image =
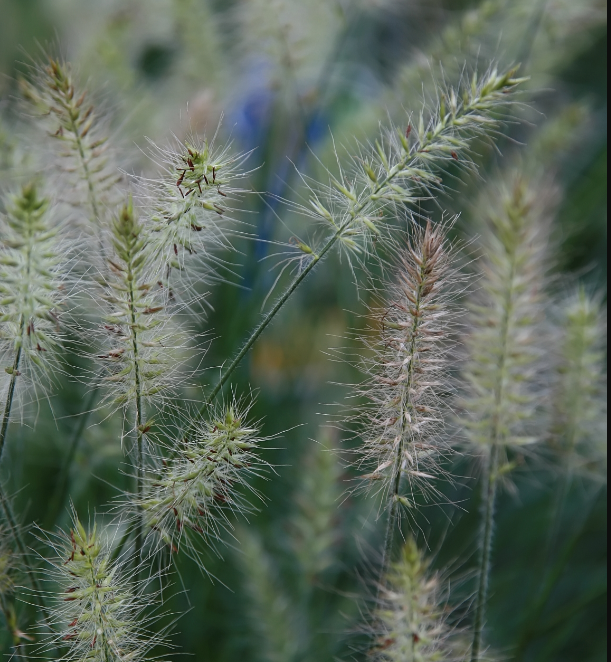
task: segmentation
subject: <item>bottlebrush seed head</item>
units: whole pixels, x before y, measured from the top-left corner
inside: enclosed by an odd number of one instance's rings
[[[382,585],[377,606],[372,615],[372,622],[368,629],[374,642],[369,652],[369,657],[377,662],[459,662],[468,659],[468,647],[462,634],[448,623],[447,596],[440,575],[430,571],[428,562],[423,556],[411,536],[403,548],[400,559],[392,565]]]
[[[127,660],[135,662],[146,659],[152,647],[164,642],[158,634],[152,637],[145,631],[150,617],[143,614],[145,604],[139,588],[129,574],[127,563],[112,560],[112,545],[101,537],[96,527],[87,531],[74,514],[73,527],[69,534],[61,533],[49,539],[49,543],[56,553],[56,558],[50,561],[52,568],[52,579],[57,587],[49,612],[56,633],[46,641],[45,647],[59,646],[63,651],[63,660],[89,660],[93,662],[109,662],[117,660]],[[149,604],[152,596],[147,595]]]
[[[40,196],[35,184],[27,184],[19,192],[9,197],[6,204],[6,214],[0,217],[0,348],[4,370],[10,374],[23,374],[31,380],[51,375],[62,339],[60,328],[60,310],[65,299],[68,267],[64,258],[70,247],[60,246],[58,227],[52,224],[49,200]]]
[[[118,201],[113,187],[120,181],[119,174],[109,161],[105,122],[89,99],[87,89],[80,88],[70,65],[49,57],[48,62],[33,66],[31,80],[20,79],[21,94],[47,129],[49,136],[61,144],[60,167],[71,186],[65,187],[72,205],[77,205],[85,209],[90,223],[85,225],[85,229],[95,227],[97,233],[106,223],[106,210]]]
[[[352,166],[344,172],[341,168],[337,177],[329,172],[330,184],[326,186],[310,182],[310,208],[300,208],[303,213],[321,222],[337,235],[341,246],[347,254],[359,255],[367,252],[378,236],[386,234],[385,215],[396,216],[396,209],[423,199],[433,198],[444,187],[439,172],[456,165],[471,169],[476,168],[469,154],[471,140],[499,128],[499,114],[512,103],[512,91],[526,79],[516,78],[516,68],[500,74],[496,69],[490,69],[479,81],[476,75],[463,89],[449,89],[440,94],[437,107],[428,113],[424,110],[417,116],[410,116],[404,127],[391,127],[379,141],[361,148],[353,158]]]
[[[234,400],[232,404],[218,409],[209,422],[200,427],[191,440],[178,446],[178,451],[173,459],[164,463],[156,474],[146,480],[143,500],[135,504],[137,512],[141,512],[144,522],[151,532],[149,539],[158,541],[154,545],[166,545],[173,551],[178,551],[182,542],[199,559],[198,553],[193,546],[193,536],[197,535],[210,540],[218,539],[221,528],[230,527],[226,511],[244,511],[250,508],[240,491],[240,486],[246,486],[248,475],[259,475],[263,464],[255,453],[261,442],[258,426],[248,424],[247,419],[250,408]]]
[[[582,288],[568,297],[563,306],[561,320],[560,356],[556,368],[554,383],[553,442],[573,469],[577,468],[606,466],[606,377],[604,373],[605,357],[606,312],[600,304],[601,296],[591,296]]]
[[[417,492],[435,490],[431,481],[439,475],[438,460],[446,447],[443,440],[444,417],[441,396],[449,387],[447,372],[452,327],[458,312],[450,307],[452,297],[462,280],[452,266],[453,250],[446,237],[447,228],[444,224],[434,225],[429,221],[424,229],[414,226],[407,245],[399,250],[393,271],[397,273],[395,281],[389,284],[382,308],[375,312],[380,333],[371,346],[373,356],[363,366],[367,377],[359,390],[369,403],[364,414],[357,415],[363,426],[363,444],[358,465],[368,471],[362,478],[368,489],[390,493],[399,473],[408,485],[408,496],[399,496],[401,503],[409,509]]]
[[[149,235],[137,217],[131,198],[113,222],[111,236],[113,255],[108,261],[109,268],[108,275],[102,280],[106,305],[104,329],[104,351],[97,357],[104,370],[103,384],[112,387],[108,395],[116,405],[131,406],[140,398],[146,403],[156,403],[171,394],[181,362],[179,355],[186,341],[183,332],[172,322],[171,303],[165,289],[156,281],[156,269],[151,267],[152,255]]]
[[[183,269],[185,256],[197,254],[198,264],[206,270],[212,269],[215,262],[214,251],[225,244],[225,232],[231,224],[231,209],[238,194],[242,192],[236,185],[249,174],[242,167],[248,155],[232,153],[231,145],[216,148],[216,135],[211,142],[193,137],[185,144],[177,140],[165,149],[151,142],[151,157],[161,169],[163,175],[156,179],[139,179],[143,203],[150,215],[150,249],[159,265],[162,278],[167,279],[169,269]]]
[[[461,401],[462,420],[470,445],[479,452],[487,452],[491,445],[522,447],[538,440],[537,410],[541,407],[546,390],[542,376],[546,366],[542,364],[541,342],[545,335],[542,315],[545,298],[549,221],[546,196],[541,195],[541,187],[533,188],[517,176],[509,187],[503,189],[491,211],[481,239],[482,258],[479,263],[481,277],[478,292],[471,302],[470,331],[465,341],[468,357],[464,372],[466,392]]]

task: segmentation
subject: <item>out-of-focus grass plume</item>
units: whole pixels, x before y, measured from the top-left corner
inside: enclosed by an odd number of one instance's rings
[[[580,288],[563,302],[560,314],[560,353],[554,378],[552,423],[551,427],[553,448],[559,452],[570,471],[590,470],[597,474],[603,472],[606,476],[607,458],[606,433],[606,395],[605,350],[606,312],[601,303],[601,295],[589,295],[584,288]]]

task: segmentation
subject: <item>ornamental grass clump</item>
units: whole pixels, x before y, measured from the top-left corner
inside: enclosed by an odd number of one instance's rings
[[[459,311],[453,309],[453,300],[462,281],[453,264],[453,248],[447,237],[448,226],[427,221],[424,228],[412,222],[408,244],[400,248],[392,269],[395,278],[387,285],[383,305],[375,314],[380,331],[372,346],[372,357],[364,365],[367,380],[358,388],[369,403],[364,418],[363,440],[358,464],[368,472],[362,476],[366,488],[383,494],[384,510],[389,512],[384,557],[384,568],[391,562],[395,532],[402,514],[416,508],[418,495],[438,493],[435,483],[443,472],[440,468],[439,459],[449,449],[444,432],[443,394],[451,387],[447,375],[451,353],[453,328]]]
[[[301,267],[209,391],[201,397],[189,380],[200,368],[186,368],[200,351],[184,321],[201,298],[200,283],[222,279],[229,261],[217,251],[231,248],[238,213],[248,154],[235,153],[231,145],[192,136],[161,148],[151,141],[149,153],[160,175],[134,174],[134,198],[119,206],[115,186],[118,176],[103,154],[103,128],[68,66],[51,59],[31,84],[23,84],[24,94],[56,128],[50,137],[65,144],[70,166],[59,176],[62,184],[73,183],[68,198],[90,221],[84,244],[98,257],[80,263],[82,287],[66,292],[63,265],[51,245],[57,231],[41,227],[47,206],[27,187],[7,218],[12,232],[32,226],[19,241],[11,235],[2,264],[12,283],[26,291],[27,312],[10,291],[1,305],[13,355],[8,370],[10,382],[2,435],[6,432],[16,380],[31,364],[52,373],[50,358],[61,348],[58,309],[69,295],[80,298],[84,289],[98,305],[98,316],[88,310],[83,326],[98,331],[86,355],[98,362],[87,408],[92,410],[98,391],[104,391],[108,417],[119,411],[124,423],[120,441],[130,439],[128,471],[111,526],[123,535],[118,543],[82,526],[75,515],[71,535],[48,536],[55,553],[50,591],[42,591],[18,521],[4,492],[0,493],[4,515],[42,613],[47,614],[46,637],[36,653],[65,660],[145,660],[164,637],[146,633],[154,608],[145,604],[151,590],[139,581],[146,573],[165,592],[171,567],[159,554],[166,551],[174,562],[181,551],[211,576],[206,557],[233,535],[235,516],[255,511],[252,497],[261,498],[255,483],[270,467],[259,455],[266,441],[261,424],[249,422],[252,404],[235,396],[222,404],[223,389],[252,346],[322,258],[334,249],[363,263],[378,241],[397,258],[382,271],[392,272],[377,319],[379,339],[366,366],[367,382],[359,390],[366,398],[364,443],[359,462],[365,483],[382,496],[387,529],[380,591],[390,601],[396,532],[404,512],[415,513],[419,496],[438,498],[437,478],[447,475],[440,462],[447,451],[443,403],[452,387],[447,375],[457,313],[453,303],[464,282],[454,267],[454,249],[447,236],[452,224],[409,221],[407,242],[399,236],[406,208],[435,197],[444,186],[439,172],[476,169],[470,155],[473,139],[497,132],[519,82],[515,68],[500,74],[491,67],[480,80],[475,74],[466,86],[441,92],[432,110],[410,117],[400,129],[391,126],[374,144],[358,148],[348,168],[341,164],[327,186],[303,177],[310,206],[288,205],[325,226],[322,242],[290,241]],[[262,551],[250,561],[252,602],[271,612],[266,621],[269,658],[296,657],[308,636],[294,614],[310,614],[317,600],[317,582],[332,575],[333,550],[340,539],[333,527],[340,471],[331,453],[318,453],[302,481],[297,514],[292,523],[295,560],[305,578],[295,587],[300,609],[285,609],[284,590],[276,600],[276,581],[256,536],[246,537],[250,551]],[[419,621],[411,639],[424,654],[438,649],[446,635]],[[70,443],[57,502],[64,503],[71,470],[88,415],[84,414]],[[412,581],[421,581],[412,552]],[[284,619],[286,632],[267,627]]]
[[[87,531],[74,514],[73,526],[69,534],[62,532],[48,540],[56,556],[50,561],[51,571],[49,581],[53,583],[48,612],[54,631],[40,649],[39,654],[56,647],[62,650],[61,659],[97,662],[136,661],[148,659],[152,648],[163,644],[163,636],[157,632],[154,636],[146,631],[152,616],[143,614],[146,605],[155,600],[154,594],[144,594],[144,587],[136,581],[123,561],[112,558],[112,541],[101,537],[96,526]]]
[[[380,662],[466,662],[469,653],[464,634],[449,622],[450,610],[447,603],[447,589],[440,574],[432,571],[411,535],[402,548],[400,557],[392,563],[382,581],[376,606],[371,615],[371,621],[365,629],[372,641],[367,658]]]
[[[515,468],[515,461],[507,454],[513,450],[524,454],[541,436],[541,424],[538,419],[544,403],[546,381],[542,359],[542,343],[545,336],[544,316],[549,226],[549,216],[545,198],[517,175],[502,193],[489,213],[481,243],[483,256],[480,260],[480,289],[470,304],[469,333],[465,340],[468,354],[464,370],[465,393],[460,402],[462,413],[461,420],[471,451],[482,459],[483,490],[482,521],[472,657],[473,662],[481,659],[491,559],[495,506],[500,478]]]

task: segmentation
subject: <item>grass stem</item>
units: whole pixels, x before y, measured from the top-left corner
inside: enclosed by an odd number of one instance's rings
[[[61,469],[54,496],[50,504],[47,515],[47,526],[52,526],[56,521],[65,502],[68,490],[71,469],[75,458],[77,450],[99,391],[99,387],[97,385],[90,393],[84,412],[81,414],[79,422],[73,433],[66,458]]]
[[[20,345],[16,352],[14,361],[5,404],[1,428],[0,429],[0,463],[2,459],[7,433],[16,385],[17,378],[20,374],[18,369],[20,364],[22,349]],[[23,318],[21,326],[23,329]]]
[[[497,479],[499,460],[499,450],[498,445],[494,444],[491,449],[486,468],[485,477],[485,484],[483,492],[483,521],[480,557],[478,567],[478,584],[474,622],[474,636],[471,657],[472,662],[480,662],[483,639],[483,632],[485,625],[486,607],[489,585],[494,519],[497,491]]]

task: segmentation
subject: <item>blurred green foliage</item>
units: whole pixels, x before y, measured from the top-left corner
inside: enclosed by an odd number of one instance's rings
[[[569,278],[579,278],[589,289],[606,289],[606,3],[593,0],[506,1],[396,0],[257,2],[249,0],[0,0],[0,185],[4,191],[23,181],[29,169],[28,129],[15,104],[16,82],[28,57],[40,58],[40,45],[71,60],[106,110],[127,171],[149,168],[139,151],[146,135],[162,143],[171,132],[183,137],[189,130],[213,132],[223,113],[222,132],[244,150],[252,149],[252,187],[289,198],[300,194],[291,161],[308,175],[320,176],[323,166],[333,168],[331,132],[341,155],[354,137],[371,140],[387,116],[402,118],[402,108],[417,110],[435,78],[456,82],[464,65],[496,58],[505,65],[522,60],[524,73],[532,77],[518,122],[508,125],[496,151],[482,143],[477,159],[484,181],[463,177],[441,201],[443,208],[463,215],[456,231],[471,237],[478,227],[477,191],[509,164],[535,162],[555,174],[559,205],[554,227],[554,289],[560,294]],[[184,651],[201,662],[322,662],[360,658],[357,627],[366,581],[383,545],[381,528],[375,523],[376,505],[364,499],[343,496],[351,476],[328,450],[339,447],[341,434],[323,426],[359,375],[347,364],[330,360],[328,349],[354,345],[352,330],[363,330],[367,290],[356,288],[350,271],[333,256],[304,284],[231,380],[236,392],[256,391],[255,417],[263,420],[265,436],[280,435],[263,454],[276,470],[253,484],[265,498],[248,522],[236,522],[236,538],[219,558],[210,554],[208,578],[187,559],[180,559],[168,600],[168,612],[186,612],[174,626],[175,658]],[[500,658],[536,662],[597,662],[606,658],[606,483],[585,478],[574,480],[561,504],[557,498],[559,475],[545,457],[518,470],[499,502],[489,617],[489,643]],[[209,316],[197,324],[213,338],[206,359],[208,385],[248,333],[278,272],[268,270],[275,243],[308,234],[304,221],[270,200],[251,196],[244,203],[243,224],[259,241],[232,239],[238,251],[222,256],[235,265],[225,279],[211,287]],[[64,378],[49,398],[23,405],[24,426],[13,424],[3,470],[22,520],[52,528],[49,506],[68,445],[86,397],[80,384]],[[416,534],[434,553],[433,566],[450,569],[457,603],[470,599],[480,496],[472,463],[465,460],[452,468],[457,482],[445,488],[454,506],[424,507],[416,520]],[[70,476],[70,496],[83,518],[101,511],[125,485],[119,423],[100,411],[89,421]],[[556,122],[560,135],[538,143],[537,138],[569,108],[579,108],[575,122]],[[9,653],[10,636],[0,629],[0,650]],[[56,524],[66,525],[70,516],[66,508]],[[27,605],[17,607],[27,622]]]

